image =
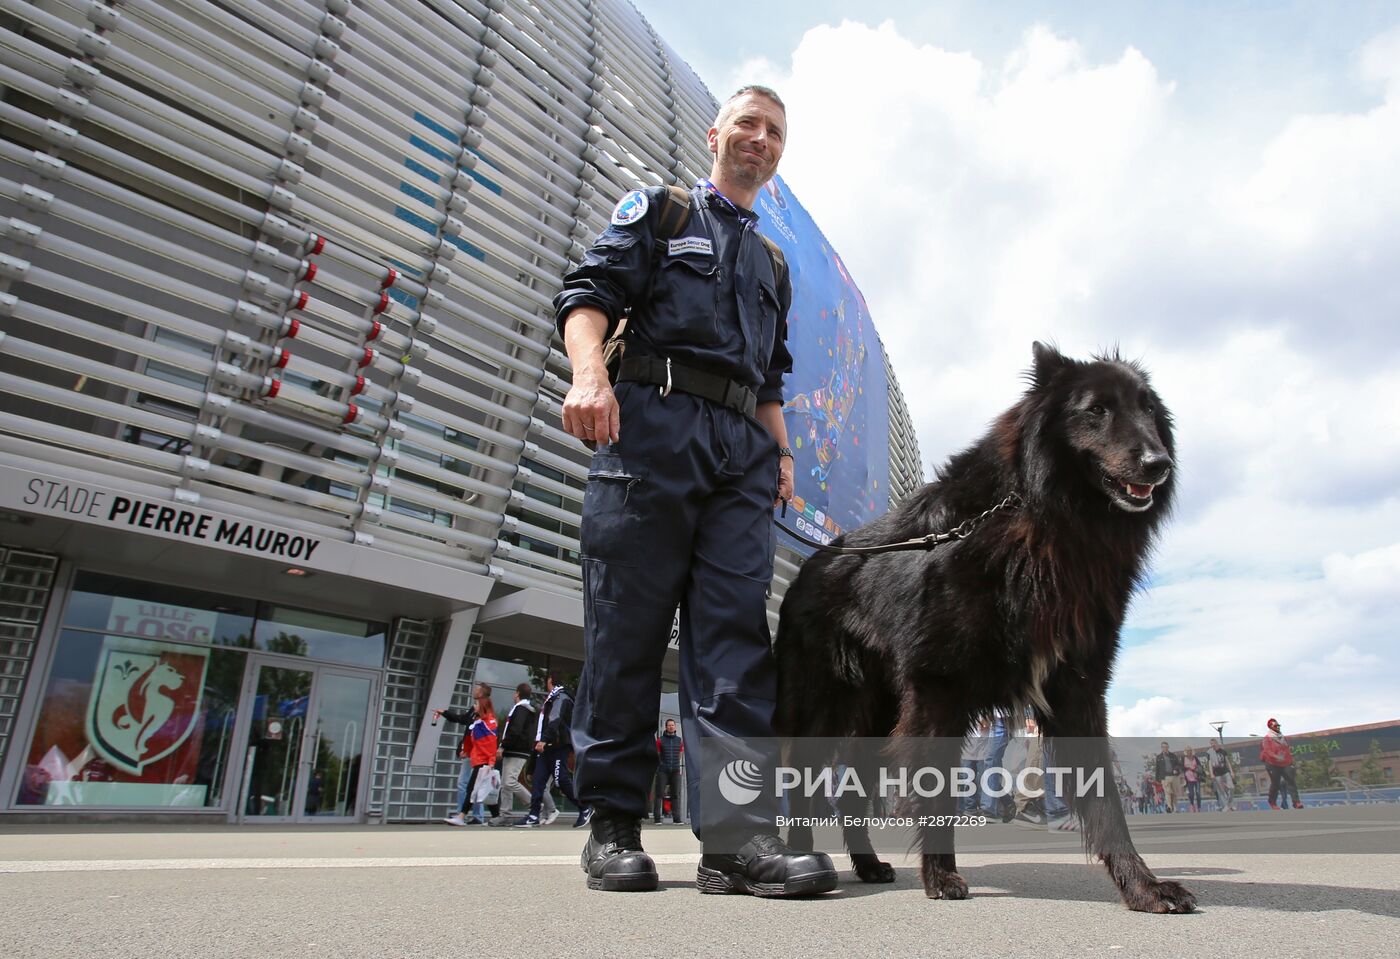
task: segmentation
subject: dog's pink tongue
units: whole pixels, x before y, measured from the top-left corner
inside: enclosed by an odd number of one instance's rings
[[[1149,484],[1126,484],[1131,495],[1137,498],[1147,498],[1152,494],[1153,486]]]

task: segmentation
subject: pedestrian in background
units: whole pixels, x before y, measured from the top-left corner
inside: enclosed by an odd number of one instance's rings
[[[509,825],[517,799],[522,811],[527,814],[531,803],[531,792],[520,782],[521,774],[530,758],[534,755],[535,732],[537,724],[537,714],[531,701],[533,690],[529,683],[521,683],[516,687],[513,704],[500,730],[497,762],[500,766],[501,786],[499,813],[486,823],[491,826]],[[549,813],[557,815],[551,802]]]
[[[572,775],[567,764],[571,750],[572,720],[574,703],[565,686],[557,684],[552,672],[546,675],[546,697],[540,709],[533,748],[535,752],[535,764],[532,776],[531,804],[529,814],[514,826],[526,828],[550,824],[558,814],[557,809],[542,821],[541,814],[551,781],[557,784],[564,796],[580,807],[575,827],[587,825],[591,816],[590,811],[579,803],[574,791]]]
[[[1171,751],[1167,742],[1163,741],[1160,745],[1160,752],[1154,758],[1154,777],[1162,788],[1165,804],[1165,813],[1174,813],[1181,799],[1181,785],[1182,763],[1181,758]]]
[[[1184,781],[1187,800],[1190,811],[1195,812],[1200,812],[1201,782],[1203,771],[1202,766],[1192,747],[1187,745],[1182,758],[1182,776]]]
[[[661,823],[663,811],[663,794],[669,790],[671,812],[673,823],[684,823],[681,782],[681,772],[684,753],[684,745],[678,733],[675,719],[666,719],[662,733],[657,738],[658,764],[654,784],[653,822]]]
[[[964,739],[962,754],[962,764],[972,772],[972,793],[959,799],[959,812],[976,814],[982,805],[984,799],[981,787],[981,777],[987,765],[993,743],[991,732],[992,723],[990,719],[983,719],[977,723]]]
[[[460,826],[485,823],[485,814],[467,817],[468,807],[480,769],[493,765],[497,746],[496,732],[497,722],[488,684],[477,684],[473,691],[473,706],[465,710],[441,708],[433,710],[436,716],[467,727],[458,751],[462,764],[458,782],[457,811],[443,820],[451,825]]]
[[[1261,756],[1270,776],[1269,805],[1271,809],[1279,809],[1277,802],[1280,791],[1282,791],[1283,808],[1288,808],[1290,792],[1293,798],[1293,809],[1303,809],[1296,782],[1296,772],[1291,748],[1281,731],[1281,727],[1277,719],[1271,718],[1267,722],[1268,730],[1261,745]]]
[[[1234,779],[1231,762],[1228,754],[1217,740],[1212,739],[1208,759],[1218,804],[1218,811],[1222,812],[1234,809]]]
[[[1000,818],[1001,822],[1010,822],[1016,810],[1014,802],[1010,794],[1011,784],[1005,760],[1012,736],[1012,720],[1008,711],[1002,710],[994,714],[989,729],[989,743],[985,766],[989,779],[988,784],[993,791],[1000,792],[1000,796],[986,795],[983,799],[983,811],[990,817]]]

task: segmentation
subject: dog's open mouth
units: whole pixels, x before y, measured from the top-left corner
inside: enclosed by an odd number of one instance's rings
[[[1120,508],[1133,513],[1149,509],[1153,503],[1153,492],[1159,484],[1126,482],[1112,478],[1105,474],[1103,481],[1113,503]]]

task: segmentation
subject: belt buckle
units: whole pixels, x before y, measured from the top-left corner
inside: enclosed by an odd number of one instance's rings
[[[742,388],[733,380],[726,380],[723,403],[727,408],[743,411],[742,395],[740,391]]]
[[[664,398],[670,394],[672,390],[671,360],[668,356],[666,359],[666,381],[664,386],[659,387],[659,393],[660,397]]]
[[[726,384],[725,399],[725,405],[745,415],[752,415],[748,402],[750,391],[736,381],[731,380]]]

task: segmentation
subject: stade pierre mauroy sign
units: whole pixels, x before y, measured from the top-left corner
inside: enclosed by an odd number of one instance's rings
[[[402,580],[395,584],[419,591],[430,588],[450,599],[481,604],[489,594],[492,580],[396,555],[386,564],[383,553],[370,547],[304,533],[267,522],[258,522],[193,505],[153,498],[26,469],[0,466],[0,510],[60,518],[110,529],[144,534],[328,572],[363,574],[372,570],[379,581]]]
[[[0,508],[53,516],[119,529],[136,531],[217,547],[269,559],[309,562],[327,543],[321,538],[282,530],[273,525],[257,523],[187,505],[157,501],[87,483],[49,477],[42,474],[0,467]]]

